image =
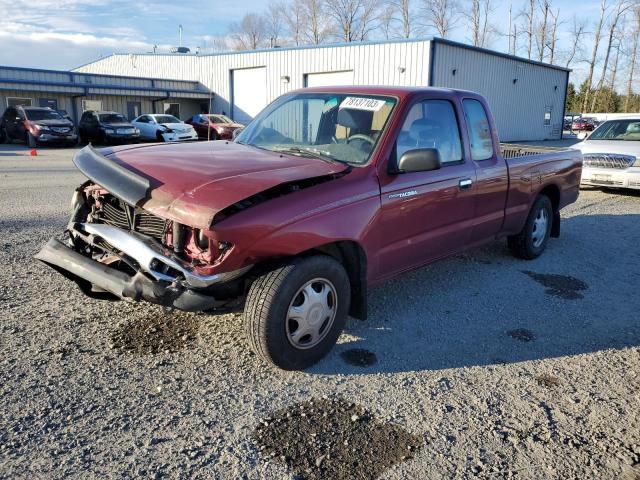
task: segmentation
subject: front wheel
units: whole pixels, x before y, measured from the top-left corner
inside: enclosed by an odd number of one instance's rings
[[[513,255],[516,257],[529,260],[537,258],[545,249],[550,235],[553,218],[553,208],[550,199],[544,195],[540,195],[536,199],[531,209],[525,225],[520,233],[516,235],[508,237],[508,245]]]
[[[9,140],[6,132],[4,128],[0,128],[0,144],[8,143],[8,139]]]
[[[264,274],[253,283],[248,293],[244,314],[245,331],[252,348],[258,356],[270,364],[286,370],[299,370],[313,365],[331,350],[344,327],[350,303],[350,285],[348,275],[340,263],[328,256],[319,255],[294,259],[282,266]]]

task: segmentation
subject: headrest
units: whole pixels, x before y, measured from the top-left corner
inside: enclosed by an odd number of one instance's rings
[[[431,119],[423,118],[415,121],[411,124],[410,131],[410,135],[415,138],[419,138],[430,132],[433,132],[439,130],[441,126],[438,122]]]
[[[345,127],[353,129],[364,130],[366,131],[371,129],[373,114],[373,112],[369,111],[344,108],[343,109],[339,109],[337,117],[337,123]]]
[[[640,123],[636,122],[638,123],[631,123],[627,126],[626,133],[629,133],[636,134],[640,133]]]

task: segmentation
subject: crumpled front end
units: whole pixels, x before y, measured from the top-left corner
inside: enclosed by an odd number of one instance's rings
[[[143,300],[187,311],[204,311],[227,306],[243,293],[242,276],[251,269],[251,265],[228,272],[220,272],[220,265],[233,249],[231,244],[216,241],[205,232],[152,214],[118,197],[92,181],[88,181],[74,192],[72,202],[74,211],[66,229],[64,241],[51,239],[35,257],[76,282],[83,292],[92,298],[113,298],[127,300]],[[134,177],[134,172],[116,172],[115,177],[124,173],[128,183],[105,174],[114,167],[106,163],[101,166],[92,165],[93,175],[101,175],[112,180],[116,191],[123,197],[134,199],[148,191],[144,179]]]

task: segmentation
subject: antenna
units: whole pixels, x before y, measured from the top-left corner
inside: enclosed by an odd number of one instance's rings
[[[182,47],[182,39],[183,27],[180,23],[179,28],[179,47]]]

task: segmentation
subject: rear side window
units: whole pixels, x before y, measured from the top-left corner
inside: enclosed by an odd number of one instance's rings
[[[405,120],[397,140],[397,160],[408,150],[424,148],[433,148],[438,149],[442,165],[462,161],[462,152],[458,122],[452,104],[446,100],[426,100],[418,102],[412,106]]]
[[[489,159],[493,157],[493,144],[491,135],[491,131],[486,113],[484,107],[479,101],[471,99],[465,99],[463,102],[463,108],[469,132],[469,137],[471,145],[471,155],[473,160],[478,161]]]

